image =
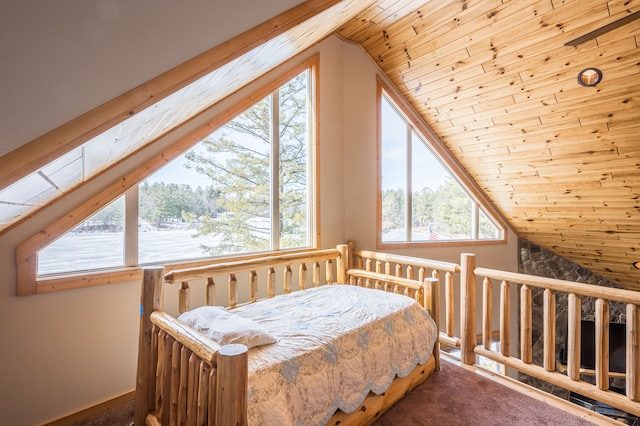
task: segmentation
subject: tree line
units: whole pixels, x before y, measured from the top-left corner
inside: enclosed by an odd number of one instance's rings
[[[412,227],[430,229],[454,238],[470,238],[472,217],[471,213],[472,205],[472,200],[455,180],[451,176],[447,176],[442,184],[434,190],[426,187],[412,193]],[[387,189],[382,192],[383,229],[383,233],[405,228],[405,189]],[[489,237],[494,235],[496,229],[488,220],[480,220],[480,235]]]
[[[221,210],[215,206],[218,193],[212,185],[203,188],[199,186],[194,190],[191,185],[161,182],[150,183],[146,181],[139,185],[139,219],[160,229],[168,223],[185,222],[190,218],[194,218],[203,215],[216,216]],[[102,230],[121,231],[124,223],[124,195],[102,209],[79,227],[83,230]]]

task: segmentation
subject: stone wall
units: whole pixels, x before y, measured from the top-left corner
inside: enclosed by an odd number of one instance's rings
[[[618,285],[546,249],[520,238],[519,243],[519,272],[537,276],[602,286],[620,288]],[[543,291],[533,288],[532,292],[533,306],[532,322],[533,364],[543,366]],[[563,348],[567,333],[567,294],[556,293],[556,355],[559,356]],[[518,379],[523,382],[568,400],[569,392],[556,386],[520,373]],[[612,302],[610,308],[610,322],[625,322],[625,305]],[[582,298],[582,319],[594,319],[595,298]],[[583,375],[583,380],[590,381],[590,377]],[[620,387],[619,383],[612,382],[612,386]]]

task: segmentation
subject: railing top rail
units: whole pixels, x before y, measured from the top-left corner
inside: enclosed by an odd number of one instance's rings
[[[178,283],[201,279],[205,279],[213,276],[254,270],[271,267],[283,266],[297,261],[310,262],[321,261],[333,259],[337,259],[340,252],[336,249],[325,249],[304,252],[262,257],[236,261],[218,263],[199,267],[175,270],[164,275],[165,282],[172,283]]]
[[[386,282],[394,284],[398,284],[415,290],[419,290],[423,285],[423,283],[417,280],[408,279],[406,278],[389,276],[384,274],[358,269],[349,269],[346,274],[355,277],[367,278]]]
[[[540,277],[485,268],[476,268],[474,271],[475,275],[509,282],[523,284],[535,287],[570,293],[597,298],[601,298],[631,304],[640,305],[640,292],[622,289],[593,285],[594,284],[579,283],[556,279]]]
[[[460,272],[461,268],[458,264],[447,262],[433,260],[393,254],[375,252],[364,250],[355,250],[354,255],[359,257],[387,262],[406,264],[413,266],[434,269],[442,271],[455,273]]]

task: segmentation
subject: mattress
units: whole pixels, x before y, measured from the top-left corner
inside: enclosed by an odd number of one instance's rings
[[[338,408],[349,413],[358,407],[370,391],[379,394],[384,392],[396,376],[405,377],[419,364],[425,363],[430,357],[437,334],[435,324],[425,309],[409,297],[379,290],[347,285],[334,284],[278,296],[231,310],[235,314],[252,320],[276,337],[278,342],[249,349],[248,425],[324,425]]]

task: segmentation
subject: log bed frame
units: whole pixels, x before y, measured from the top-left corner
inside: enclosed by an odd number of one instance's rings
[[[163,311],[163,291],[165,283],[178,284],[178,313],[190,310],[190,284],[205,285],[205,304],[216,305],[214,277],[226,276],[228,285],[227,302],[230,308],[238,306],[238,289],[248,292],[249,304],[258,301],[259,283],[266,283],[266,297],[294,291],[292,284],[297,284],[299,291],[311,286],[341,283],[377,288],[411,296],[428,310],[438,326],[439,270],[456,270],[456,265],[422,259],[371,252],[356,252],[354,243],[339,245],[334,249],[305,251],[298,253],[255,258],[175,271],[165,274],[163,267],[145,267],[142,286],[138,370],[136,384],[135,425],[187,424],[242,425],[247,424],[247,348],[243,345],[231,345],[221,346],[178,321],[171,315]],[[354,425],[371,424],[393,404],[439,369],[439,343],[436,339],[432,356],[425,364],[417,366],[407,377],[396,379],[382,396],[370,393],[359,408],[352,413],[336,412],[327,424]],[[245,283],[238,279],[241,273],[249,276]],[[283,273],[281,280],[276,280],[276,268]],[[297,282],[293,278],[293,268],[298,269]],[[281,281],[283,287],[276,290],[276,281]],[[311,278],[306,266],[311,265]],[[392,275],[391,264],[396,267]],[[418,278],[413,278],[417,268]]]

